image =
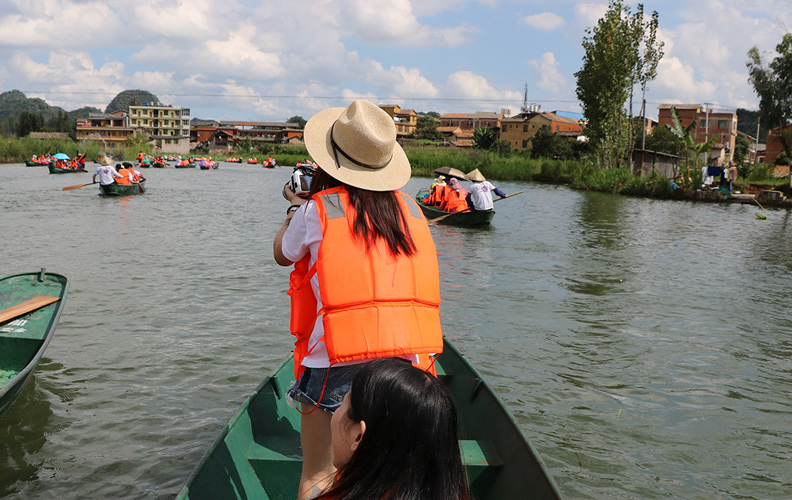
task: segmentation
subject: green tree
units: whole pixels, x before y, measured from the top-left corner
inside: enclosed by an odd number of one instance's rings
[[[792,120],[792,33],[787,33],[776,47],[777,56],[769,64],[765,64],[756,45],[748,51],[749,60],[746,64],[749,71],[748,81],[753,85],[754,89],[760,100],[760,120],[769,130],[780,129],[789,125]],[[773,138],[780,141],[783,151],[788,159],[792,159],[792,129],[788,128]],[[788,188],[792,188],[792,165],[790,165]]]
[[[572,157],[572,144],[567,140],[552,132],[549,126],[543,124],[532,139],[532,154],[536,157],[541,157],[561,159],[568,159]]]
[[[40,114],[24,111],[20,113],[16,129],[16,135],[19,137],[24,137],[28,135],[32,132],[36,132],[41,131],[44,125],[43,117]]]
[[[422,114],[417,117],[416,126],[415,130],[412,135],[414,139],[420,139],[438,141],[442,141],[443,137],[442,133],[437,130],[439,122],[435,117],[429,114]]]
[[[736,138],[734,151],[733,158],[735,165],[739,165],[743,163],[748,155],[751,146],[751,142],[743,135],[738,135]]]
[[[488,150],[492,148],[496,142],[496,138],[492,130],[488,127],[479,126],[474,130],[473,137],[473,146],[475,149]]]
[[[623,165],[631,145],[630,130],[625,110],[625,103],[631,95],[633,87],[639,83],[643,91],[656,74],[657,63],[662,56],[662,43],[657,43],[656,32],[658,23],[657,12],[653,13],[649,21],[644,20],[643,4],[638,4],[637,11],[633,16],[621,0],[611,0],[607,12],[594,28],[588,28],[582,44],[585,52],[582,69],[575,73],[577,84],[576,92],[588,122],[586,133],[601,169],[615,168]]]
[[[678,155],[684,150],[684,144],[682,140],[671,131],[669,127],[664,126],[655,128],[650,134],[646,136],[644,148],[649,151],[661,152],[667,154]]]
[[[295,115],[288,119],[286,123],[294,123],[298,124],[299,128],[304,128],[304,127],[307,122],[304,118],[298,115]]]

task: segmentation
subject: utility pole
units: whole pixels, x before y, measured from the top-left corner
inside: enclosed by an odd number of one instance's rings
[[[705,102],[704,104],[706,116],[705,114],[705,143],[709,141],[708,133],[709,125],[709,117],[710,107],[712,103]],[[709,157],[709,152],[705,152],[705,165],[709,163],[708,161]]]

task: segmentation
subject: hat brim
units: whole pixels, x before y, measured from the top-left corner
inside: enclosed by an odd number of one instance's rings
[[[338,164],[336,161],[331,140],[331,130],[334,123],[339,118],[346,108],[338,107],[323,110],[312,117],[306,124],[304,130],[304,139],[306,148],[313,159],[323,171],[340,182],[355,187],[372,191],[391,191],[400,189],[407,183],[411,175],[411,168],[406,155],[399,144],[395,143],[392,158],[384,167],[376,169],[367,168],[357,165],[342,154],[338,154]]]

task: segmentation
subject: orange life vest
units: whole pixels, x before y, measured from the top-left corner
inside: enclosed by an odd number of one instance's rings
[[[445,185],[433,184],[432,189],[431,187],[427,204],[435,206],[441,205],[445,197],[445,191],[449,188]]]
[[[126,185],[130,185],[131,183],[129,176],[130,171],[127,169],[119,169],[118,172],[122,177],[120,178],[115,178],[117,184]]]
[[[448,188],[445,193],[445,196],[440,209],[447,212],[458,212],[467,209],[468,207],[466,199],[467,191],[461,188],[458,193],[454,189]]]
[[[291,315],[290,331],[296,336],[295,351],[295,377],[299,377],[303,369],[301,362],[310,351],[308,343],[316,320],[322,315],[325,343],[331,365],[342,362],[408,355],[419,355],[419,366],[434,373],[433,360],[429,355],[442,352],[443,344],[439,311],[440,298],[438,265],[435,247],[429,228],[417,204],[407,194],[397,191],[397,198],[417,251],[412,257],[403,255],[393,256],[383,240],[379,239],[368,249],[352,231],[355,213],[345,188],[341,186],[320,192],[313,197],[321,223],[323,237],[314,266],[308,267],[310,255],[297,262],[290,277]],[[317,303],[309,281],[315,273],[318,279],[323,308],[317,313]]]

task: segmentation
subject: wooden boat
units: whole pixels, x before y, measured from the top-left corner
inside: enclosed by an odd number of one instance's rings
[[[159,162],[154,162],[152,166],[154,167],[152,168],[166,168],[169,166],[165,163]]]
[[[64,305],[68,287],[67,278],[58,274],[42,271],[7,276],[0,279],[0,416],[4,413],[20,392],[23,386],[35,369],[51,339]]]
[[[31,160],[26,160],[25,163],[27,167],[41,167],[48,166],[48,163],[39,162]]]
[[[49,174],[55,174],[78,173],[84,173],[88,170],[80,168],[76,169],[72,168],[67,168],[57,167],[51,163],[47,165],[49,169]]]
[[[301,470],[300,413],[287,405],[285,394],[293,378],[293,357],[289,356],[264,381],[235,414],[194,471],[177,498],[181,500],[239,499],[295,499]],[[559,499],[563,497],[540,458],[518,426],[515,420],[485,381],[447,339],[443,350],[436,363],[438,376],[453,393],[461,416],[464,439],[460,442],[471,488],[476,500]]]
[[[145,179],[138,184],[116,184],[100,185],[100,193],[107,196],[126,196],[138,194],[141,194],[141,186],[145,192]]]
[[[436,223],[465,227],[472,226],[489,225],[495,214],[493,210],[483,211],[472,210],[455,213],[451,216],[449,212],[442,211],[437,207],[430,206],[423,203],[423,198],[430,192],[426,189],[421,189],[416,196],[416,200],[424,215],[430,221],[444,216],[448,216],[438,221]]]

